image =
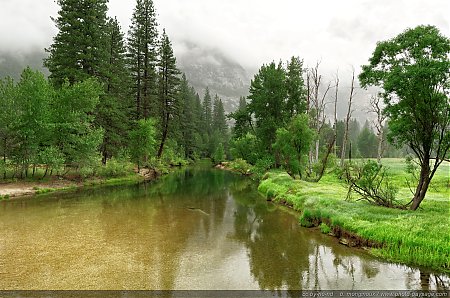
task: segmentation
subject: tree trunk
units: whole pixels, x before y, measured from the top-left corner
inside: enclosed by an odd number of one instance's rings
[[[430,158],[429,157],[425,157],[422,163],[420,175],[419,182],[414,195],[412,204],[410,208],[412,210],[417,210],[419,206],[423,200],[425,196],[430,183],[430,169],[429,162]]]
[[[349,122],[351,118],[352,111],[351,109],[353,96],[354,94],[354,87],[355,73],[353,69],[351,88],[350,91],[350,95],[349,99],[348,108],[345,125],[344,138],[341,151],[341,157],[340,166],[343,167],[345,158],[346,145],[348,138]]]
[[[327,152],[322,161],[321,169],[318,175],[318,177],[312,182],[319,182],[322,178],[325,172],[329,156],[335,146],[335,140],[337,140],[333,137],[328,146]]]
[[[383,132],[382,129],[379,133],[378,138],[378,144],[377,159],[377,163],[380,164],[381,164],[381,160],[383,152]]]
[[[160,146],[158,152],[157,157],[160,158],[161,158],[163,151],[164,145],[167,138],[168,132],[168,128],[169,118],[170,116],[168,112],[166,115],[166,117],[164,127],[163,134]]]

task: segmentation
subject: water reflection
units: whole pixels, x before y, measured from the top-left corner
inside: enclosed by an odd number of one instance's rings
[[[256,185],[251,181],[225,172],[201,168],[181,171],[162,178],[159,182],[125,187],[110,187],[42,197],[38,199],[0,202],[0,289],[240,289],[296,290],[307,289],[434,289],[448,286],[449,277],[386,263],[369,256],[362,251],[341,246],[333,239],[311,230],[300,228],[295,217],[264,201],[256,191]]]

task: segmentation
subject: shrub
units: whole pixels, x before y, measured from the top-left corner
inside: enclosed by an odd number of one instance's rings
[[[370,160],[359,165],[350,163],[346,164],[343,170],[343,176],[349,187],[347,196],[347,200],[351,198],[352,193],[356,193],[360,196],[359,200],[364,200],[376,205],[388,207],[400,207],[395,197],[399,189],[390,182],[391,178],[386,169],[380,164]]]
[[[101,177],[107,178],[112,177],[120,177],[128,175],[133,172],[133,164],[129,162],[116,159],[117,158],[112,158],[105,164],[107,165],[102,165],[96,169],[96,174]]]
[[[319,227],[322,233],[325,234],[329,234],[331,232],[331,228],[325,223],[322,222]]]

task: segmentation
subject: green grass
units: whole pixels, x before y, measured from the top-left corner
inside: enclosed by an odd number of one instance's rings
[[[450,166],[447,162],[439,169],[426,197],[417,211],[393,209],[371,205],[362,201],[346,201],[347,188],[334,174],[328,174],[318,183],[312,183],[293,179],[286,173],[279,171],[273,171],[268,173],[265,180],[261,181],[259,191],[268,198],[291,205],[297,210],[302,212],[300,223],[305,226],[319,225],[325,221],[331,229],[336,226],[349,232],[354,233],[364,239],[379,243],[383,247],[376,249],[370,249],[372,253],[392,261],[415,265],[428,267],[441,271],[450,272],[450,191],[448,184]],[[397,198],[406,203],[411,199],[412,195],[404,181],[407,174],[403,171],[405,163],[400,159],[389,159],[382,162],[391,168],[393,181],[401,188]]]

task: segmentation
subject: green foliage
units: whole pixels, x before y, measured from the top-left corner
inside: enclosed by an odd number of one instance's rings
[[[265,156],[267,157],[262,157],[257,160],[255,166],[254,164],[253,170],[252,170],[256,179],[261,179],[267,171],[273,167],[274,165],[274,161],[273,157],[269,156]]]
[[[399,205],[395,197],[399,189],[393,185],[389,175],[383,166],[375,161],[369,160],[361,165],[349,163],[346,164],[343,170],[343,174],[346,182],[349,186],[347,198],[350,198],[352,193],[357,193],[361,198],[361,199],[380,206],[391,207],[395,207]]]
[[[117,19],[110,19],[107,24],[108,33],[107,38],[108,57],[107,72],[107,78],[104,78],[105,93],[100,97],[100,101],[95,113],[95,126],[104,128],[104,137],[100,148],[102,155],[102,162],[105,163],[111,158],[116,155],[125,147],[128,140],[128,131],[130,130],[132,117],[131,110],[132,103],[130,99],[131,95],[131,80],[129,71],[127,67],[126,49],[124,42],[124,38],[119,25]]]
[[[251,116],[248,110],[246,101],[245,97],[240,97],[238,109],[235,112],[230,114],[229,117],[235,120],[235,123],[233,129],[233,137],[237,139],[238,138],[242,137],[251,132]]]
[[[235,171],[244,175],[248,175],[252,173],[252,166],[249,164],[248,164],[246,160],[238,158],[234,160],[229,163],[229,167],[234,171]]]
[[[158,71],[159,103],[162,108],[161,111],[160,121],[161,127],[161,140],[158,152],[156,157],[161,158],[164,148],[164,146],[169,135],[173,120],[177,116],[181,106],[178,90],[180,82],[180,77],[179,79],[180,72],[177,68],[176,63],[176,59],[174,55],[171,43],[164,29],[163,32],[160,43],[159,52]]]
[[[255,164],[259,156],[259,143],[257,138],[254,134],[247,133],[246,135],[236,138],[231,141],[231,153],[234,158],[239,158],[245,160],[251,164]]]
[[[315,135],[313,131],[309,127],[309,117],[305,114],[301,114],[293,118],[287,128],[281,128],[277,130],[276,141],[272,146],[283,165],[291,176],[297,174],[301,176],[307,161],[307,154],[314,139]]]
[[[154,153],[156,140],[155,120],[151,119],[142,119],[137,121],[134,129],[130,133],[130,144],[129,148],[132,161],[137,164],[139,168],[145,163],[149,160],[150,156]]]
[[[306,99],[307,93],[303,76],[304,71],[303,68],[303,61],[298,57],[292,57],[287,66],[286,75],[286,85],[287,95],[286,106],[287,114],[291,117],[306,112]]]
[[[329,234],[331,232],[331,228],[325,223],[323,222],[319,225],[320,231],[324,234]]]
[[[135,106],[135,119],[139,119],[151,117],[160,117],[159,111],[160,107],[157,103],[157,96],[158,92],[157,83],[157,73],[156,68],[157,62],[158,40],[158,36],[156,14],[152,0],[138,0],[134,9],[131,21],[131,24],[128,36],[128,55],[131,73]]]
[[[271,152],[271,145],[275,142],[277,129],[284,126],[287,122],[286,105],[287,92],[285,83],[286,79],[286,72],[281,63],[278,66],[273,62],[268,65],[263,65],[255,76],[251,83],[249,99],[251,100],[248,106],[249,111],[254,115],[256,122],[256,136],[266,151]]]
[[[399,147],[406,144],[411,148],[420,160],[421,172],[411,208],[416,210],[424,198],[431,180],[450,148],[450,132],[448,128],[450,124],[450,103],[448,96],[450,91],[449,76],[450,62],[448,58],[450,53],[450,39],[440,33],[436,27],[430,26],[419,26],[413,29],[409,29],[390,40],[379,42],[372,56],[369,61],[369,65],[364,65],[359,78],[363,87],[376,86],[383,88],[382,95],[386,104],[384,112],[389,117],[389,130],[388,139]],[[431,169],[430,165],[432,156],[436,158]]]
[[[225,153],[224,148],[221,142],[217,147],[217,148],[213,156],[213,162],[216,164],[218,164],[224,161],[225,157]]]
[[[53,43],[48,50],[50,56],[45,60],[44,65],[49,69],[51,82],[57,86],[61,86],[65,83],[67,79],[70,84],[83,81],[89,78],[94,77],[101,79],[106,77],[108,56],[107,45],[107,0],[91,0],[88,5],[82,1],[62,0],[57,0],[60,7],[59,15],[54,21],[58,30]]]
[[[361,157],[366,158],[375,158],[377,155],[377,149],[378,143],[376,135],[373,133],[374,132],[370,129],[369,124],[367,120],[363,128],[359,134],[357,140],[357,147]]]
[[[103,165],[103,164],[96,168],[95,170],[95,174],[100,177],[106,178],[115,177],[123,177],[129,175],[134,172],[133,171],[134,165],[130,162],[125,160],[121,160],[116,158],[111,158],[108,162],[107,164]]]

